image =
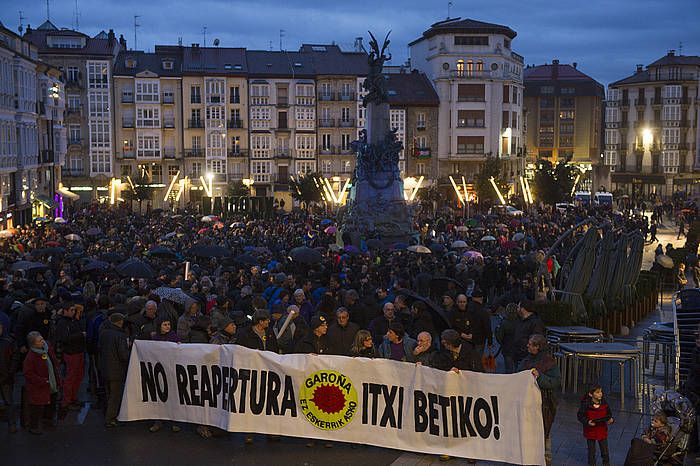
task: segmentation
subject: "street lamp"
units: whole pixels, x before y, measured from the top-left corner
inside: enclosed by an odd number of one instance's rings
[[[647,150],[650,148],[653,142],[653,134],[650,128],[645,128],[642,133],[642,138],[644,149]]]

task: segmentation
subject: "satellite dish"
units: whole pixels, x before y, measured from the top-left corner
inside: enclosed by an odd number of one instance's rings
[[[219,39],[217,38],[213,40],[215,41],[213,42],[214,46],[218,47],[220,43]]]

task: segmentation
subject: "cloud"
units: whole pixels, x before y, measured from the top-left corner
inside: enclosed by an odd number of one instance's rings
[[[284,30],[282,38],[282,48],[296,50],[301,43],[337,43],[346,49],[351,47],[356,36],[367,37],[367,29],[380,33],[392,29],[390,50],[394,57],[393,63],[401,63],[408,58],[408,42],[417,38],[433,23],[447,17],[447,2],[427,2],[423,0],[356,0],[352,2],[333,2],[317,0],[247,0],[234,2],[230,0],[187,1],[183,0],[104,0],[98,3],[78,0],[81,15],[79,28],[90,35],[112,28],[133,46],[134,15],[139,15],[138,44],[139,49],[152,50],[155,44],[175,44],[181,37],[184,44],[203,43],[205,25],[208,46],[217,37],[223,46],[278,50],[280,46],[280,30]],[[700,11],[697,0],[564,0],[554,3],[549,0],[535,0],[468,3],[464,0],[454,0],[450,15],[507,25],[518,32],[512,48],[524,57],[527,64],[541,64],[557,58],[563,63],[579,62],[579,69],[605,84],[629,76],[637,63],[651,63],[682,42],[684,55],[700,55]],[[52,0],[51,19],[59,27],[72,27],[75,0]],[[23,0],[21,7],[29,22],[35,27],[45,20],[46,14],[44,0]],[[18,0],[0,0],[3,24],[16,29]]]

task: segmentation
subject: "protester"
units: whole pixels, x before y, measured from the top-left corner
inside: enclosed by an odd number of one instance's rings
[[[295,353],[320,354],[325,354],[329,353],[328,338],[327,340],[328,325],[326,318],[321,315],[313,317],[309,327],[310,331],[295,345]]]
[[[513,343],[512,354],[514,366],[517,368],[521,362],[529,353],[529,341],[531,336],[536,334],[545,335],[545,328],[544,324],[535,310],[535,302],[530,300],[525,300],[519,303],[518,312],[519,319],[515,327],[513,338]]]
[[[47,419],[48,427],[56,427],[56,405],[62,381],[59,372],[59,365],[53,349],[48,344],[40,333],[36,331],[30,331],[27,336],[27,346],[29,350],[24,360],[23,367],[23,372],[25,380],[25,391],[29,408],[29,432],[38,435],[42,434],[40,422],[42,418]]]
[[[359,325],[350,321],[350,315],[346,307],[339,307],[336,311],[336,319],[333,324],[328,327],[327,337],[329,344],[329,354],[349,356],[352,344],[356,334],[360,329]]]
[[[9,333],[9,327],[10,321],[8,316],[0,310],[0,399],[5,407],[9,433],[17,433],[17,415],[14,400],[14,378],[19,366],[20,358],[20,354],[16,347],[16,343]]]
[[[62,409],[79,409],[83,406],[78,402],[78,392],[85,373],[84,356],[86,349],[86,335],[81,326],[76,311],[76,305],[71,302],[63,302],[55,324],[54,342],[66,366],[65,377],[63,381],[63,396],[61,405]]]
[[[415,362],[416,358],[414,351],[418,343],[405,333],[404,326],[398,322],[392,322],[389,326],[388,330],[382,342],[378,349],[379,357],[398,361]]]
[[[464,341],[461,337],[460,333],[453,329],[445,329],[441,335],[441,344],[443,349],[434,359],[434,367],[443,370],[457,372],[464,370],[476,372],[483,372],[481,355],[475,350],[472,344]]]
[[[351,356],[356,357],[376,358],[379,357],[373,342],[372,336],[370,332],[366,330],[359,330],[356,335],[353,343],[351,347]]]
[[[105,323],[100,331],[99,344],[99,351],[102,377],[106,384],[107,404],[105,414],[105,427],[116,427],[118,424],[116,419],[120,408],[129,360],[129,347],[128,338],[124,329],[125,317],[122,313],[113,313]]]

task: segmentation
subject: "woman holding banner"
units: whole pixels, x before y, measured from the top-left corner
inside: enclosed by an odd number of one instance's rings
[[[551,439],[550,435],[556,412],[557,399],[556,398],[556,392],[561,388],[561,374],[556,362],[548,350],[548,345],[545,337],[540,334],[535,334],[530,337],[527,344],[528,356],[520,362],[518,371],[530,370],[532,374],[536,379],[538,385],[541,391],[542,399],[542,411],[545,439],[545,458],[547,466],[552,465]]]

